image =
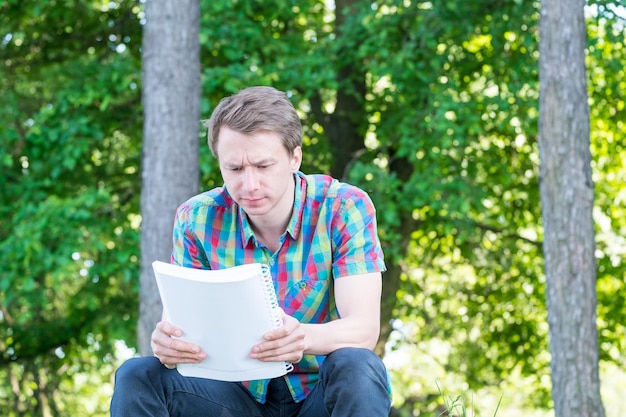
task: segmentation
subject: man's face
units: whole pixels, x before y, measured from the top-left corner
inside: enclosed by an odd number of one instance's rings
[[[282,143],[280,135],[274,132],[264,131],[257,132],[250,135],[243,134],[226,127],[222,127],[219,134],[217,148],[220,170],[226,187],[233,198],[244,210],[251,217],[270,215],[274,213],[282,215],[288,211],[290,213],[293,205],[294,191],[293,173],[299,169],[301,161],[301,147],[295,148],[294,153],[291,157]]]

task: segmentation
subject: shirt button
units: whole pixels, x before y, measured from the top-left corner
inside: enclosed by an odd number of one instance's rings
[[[269,263],[270,266],[273,266],[275,262],[274,258],[270,258]]]

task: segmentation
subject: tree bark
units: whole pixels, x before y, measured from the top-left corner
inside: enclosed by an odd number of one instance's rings
[[[593,211],[594,195],[590,163],[589,113],[585,63],[586,28],[584,17],[585,0],[546,0],[541,3],[540,32],[540,116],[539,120],[540,170],[540,189],[544,230],[544,247],[552,378],[555,417],[604,417],[604,410],[600,394],[598,340],[596,324],[596,272]]]
[[[169,261],[172,248],[172,226],[176,207],[199,190],[199,165],[198,161],[201,82],[200,77],[199,42],[199,27],[200,9],[198,0],[147,0],[145,6],[145,21],[142,48],[142,72],[144,117],[141,210],[141,266],[138,335],[139,352],[143,355],[151,355],[150,336],[156,323],[160,320],[162,308],[151,265],[154,260]]]
[[[353,56],[353,51],[348,47],[342,47],[337,53],[336,60],[339,62],[337,80],[341,86],[337,91],[336,106],[334,112],[323,117],[320,121],[328,137],[333,156],[333,161],[330,174],[341,180],[346,180],[347,169],[353,161],[356,153],[364,148],[363,137],[366,124],[365,113],[363,107],[366,91],[364,65]],[[352,30],[348,18],[358,12],[359,0],[335,0],[335,33],[338,41],[346,31]]]

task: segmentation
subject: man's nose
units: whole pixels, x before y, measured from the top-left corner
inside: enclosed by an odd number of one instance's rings
[[[259,186],[259,178],[258,174],[252,166],[251,168],[245,169],[244,172],[243,185],[244,189],[249,191],[257,189]]]

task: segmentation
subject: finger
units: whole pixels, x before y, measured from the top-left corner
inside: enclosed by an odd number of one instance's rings
[[[189,363],[196,364],[202,362],[207,357],[201,358],[197,356],[190,358],[178,356],[174,356],[160,355],[155,354],[159,361],[171,369],[173,367],[178,364],[185,363]]]
[[[287,337],[290,335],[298,332],[300,328],[300,322],[296,319],[292,317],[285,314],[283,317],[283,325],[276,329],[272,330],[268,332],[263,336],[265,340],[275,340]]]
[[[264,342],[255,346],[252,350],[251,357],[264,361],[277,361],[286,360],[292,362],[299,362],[302,358],[305,346],[304,338],[296,334],[293,334],[281,339]]]
[[[152,334],[151,343],[152,350],[154,354],[162,363],[170,365],[178,363],[196,363],[200,362],[206,358],[206,353],[202,352],[199,346],[179,339],[174,336],[183,333],[179,329],[166,322],[160,322],[156,327]]]
[[[162,339],[153,339],[152,349],[156,356],[162,357],[166,356],[192,359],[197,358],[201,359],[206,356],[197,345],[185,342],[180,340],[169,338]]]
[[[281,348],[273,350],[257,353],[253,352],[250,356],[255,359],[265,362],[272,362],[285,361],[295,363],[297,363],[301,361],[303,357],[303,351],[300,349],[291,349]]]
[[[162,321],[157,324],[155,331],[156,330],[158,330],[163,333],[169,336],[176,337],[181,337],[183,333],[181,329],[177,327],[166,321]]]
[[[157,350],[154,352],[154,356],[158,358],[160,362],[166,365],[174,366],[180,363],[199,363],[206,359],[207,355],[203,352],[193,355],[180,354],[179,352],[175,352],[171,353]]]
[[[161,321],[157,325],[154,331],[153,330],[151,341],[153,345],[153,348],[162,348],[169,351],[176,351],[184,353],[190,353],[195,354],[200,352],[200,349],[198,345],[179,339],[183,334],[182,330],[165,321]]]

